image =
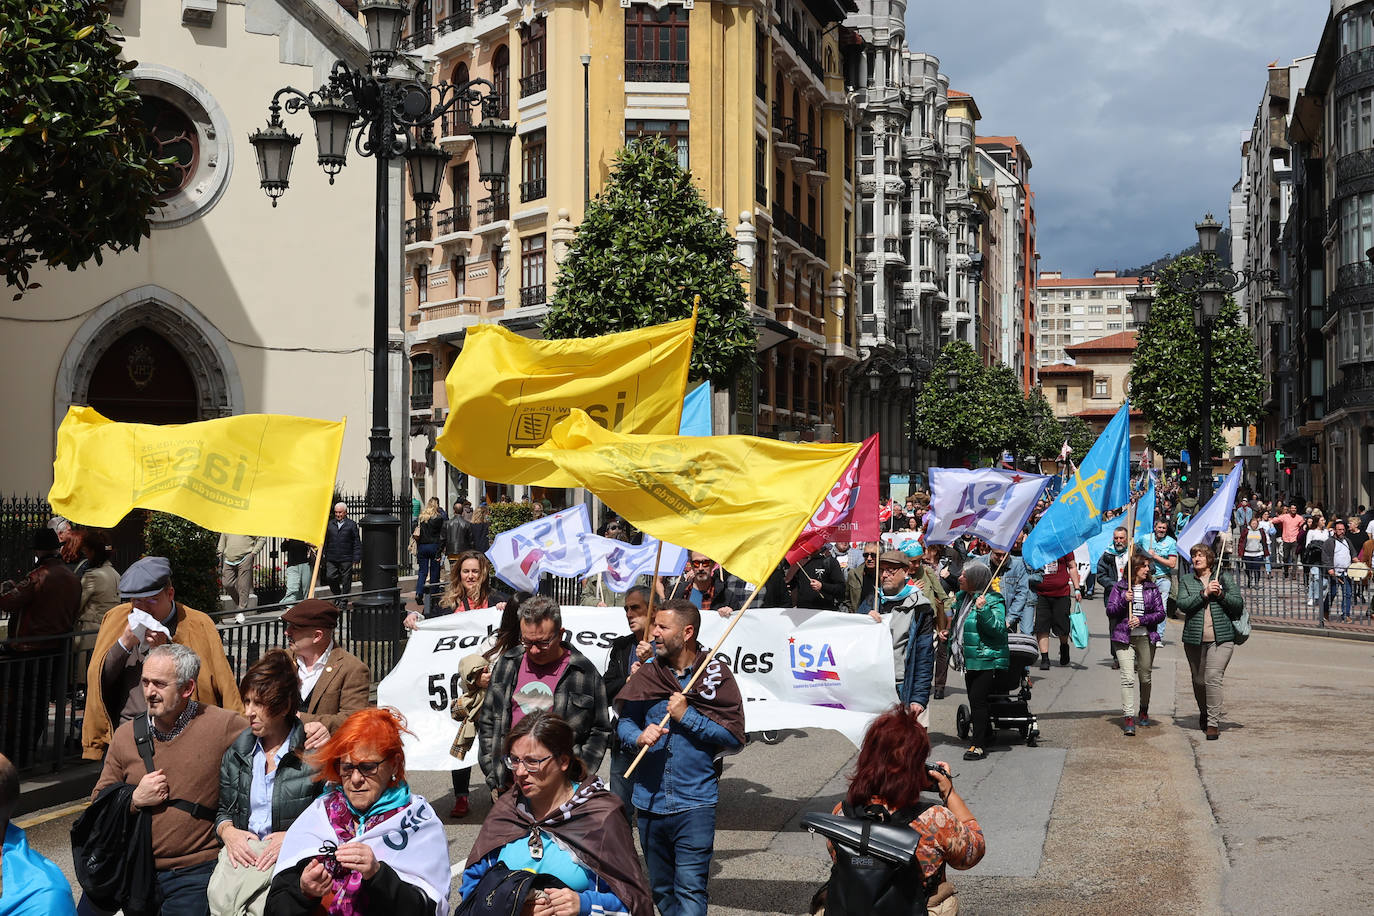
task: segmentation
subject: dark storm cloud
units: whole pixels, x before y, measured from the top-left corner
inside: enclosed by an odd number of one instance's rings
[[[1319,0],[1227,0],[1202,5],[1193,0],[1029,0],[994,0],[961,6],[912,0],[907,13],[907,41],[912,50],[935,54],[956,89],[973,93],[981,111],[980,135],[1018,135],[1032,158],[1031,185],[1036,194],[1042,268],[1083,276],[1097,267],[1131,267],[1194,243],[1193,223],[1209,210],[1225,221],[1231,185],[1240,177],[1240,139],[1253,123],[1270,62],[1288,63],[1315,50],[1331,6]]]

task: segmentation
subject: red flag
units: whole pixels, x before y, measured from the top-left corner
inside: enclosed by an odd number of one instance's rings
[[[794,564],[813,553],[827,542],[877,541],[880,533],[878,495],[879,468],[877,447],[879,438],[875,434],[866,439],[854,459],[836,482],[786,556],[787,561]]]

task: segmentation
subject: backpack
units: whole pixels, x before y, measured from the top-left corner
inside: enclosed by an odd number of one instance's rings
[[[827,886],[825,909],[827,916],[926,916],[928,896],[935,888],[926,884],[919,862],[913,857],[918,835],[906,826],[929,804],[922,804],[890,813],[880,805],[869,805],[857,814],[846,801],[843,806],[844,815],[862,823],[862,834],[857,847],[841,842],[834,842],[835,859]],[[911,834],[912,857],[901,865],[874,854],[869,847],[869,836],[873,823],[886,825],[887,830],[904,830]]]

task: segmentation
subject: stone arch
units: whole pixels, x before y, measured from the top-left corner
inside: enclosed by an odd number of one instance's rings
[[[140,327],[151,329],[173,346],[185,360],[195,380],[199,419],[203,420],[243,413],[245,404],[241,379],[227,338],[186,299],[157,285],[147,285],[130,290],[105,302],[88,317],[69,342],[59,366],[54,395],[55,429],[65,415],[69,405],[89,405],[91,377],[97,365],[111,346],[128,332]]]

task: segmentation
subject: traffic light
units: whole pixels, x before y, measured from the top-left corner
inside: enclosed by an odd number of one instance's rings
[[[1274,458],[1276,465],[1283,466],[1287,456],[1285,454],[1281,449],[1275,449]]]
[[[1184,484],[1188,483],[1189,479],[1189,472],[1186,468],[1181,470],[1179,477],[1180,482]]]

